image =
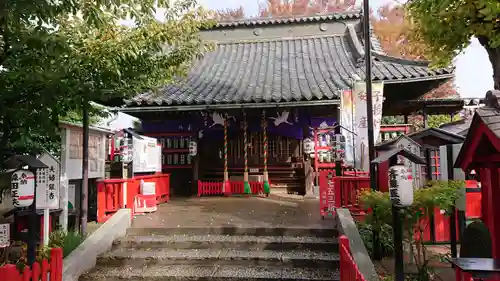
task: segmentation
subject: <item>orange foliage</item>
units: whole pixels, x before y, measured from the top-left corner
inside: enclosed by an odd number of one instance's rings
[[[386,5],[378,9],[379,17],[372,16],[371,20],[374,32],[378,37],[385,52],[392,56],[401,57],[416,60],[424,60],[426,49],[425,45],[412,39],[409,35],[412,27],[411,23],[405,16],[405,11],[403,6],[399,5]]]
[[[225,21],[236,20],[245,18],[244,10],[242,6],[239,6],[241,7],[235,9],[231,9],[215,10],[211,11],[212,18],[218,21]]]
[[[267,3],[260,5],[260,10],[259,15],[262,17],[279,17],[302,16],[307,16],[331,13],[345,11],[351,9],[355,6],[355,0],[316,0],[312,1],[306,0],[267,0]]]
[[[426,60],[426,45],[413,39],[410,35],[412,24],[405,15],[405,11],[403,6],[397,4],[395,5],[386,5],[378,9],[378,17],[372,15],[371,20],[374,31],[381,44],[382,47],[387,54],[391,56],[404,58],[414,60]],[[447,98],[457,96],[457,93],[453,86],[453,81],[449,81],[425,94],[423,98]]]

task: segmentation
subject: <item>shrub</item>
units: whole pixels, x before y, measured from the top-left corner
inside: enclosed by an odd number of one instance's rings
[[[426,249],[423,238],[423,235],[428,225],[425,219],[434,215],[434,209],[444,210],[449,215],[456,201],[460,195],[460,190],[464,185],[464,181],[429,181],[424,188],[414,190],[414,200],[411,206],[399,209],[403,220],[403,229],[404,239],[410,246],[411,254],[418,270],[418,280],[429,280],[430,276],[430,272],[427,266],[430,259],[427,255]],[[388,193],[368,190],[361,194],[360,199],[362,205],[365,210],[370,210],[366,216],[364,221],[360,226],[360,233],[367,248],[373,249],[373,240],[371,232],[377,233],[382,245],[382,253],[386,256],[391,253],[387,249],[394,249],[392,242],[392,231],[388,234],[388,230],[392,228],[392,205]],[[386,238],[390,234],[391,239]]]
[[[66,257],[82,243],[86,238],[79,233],[74,231],[66,232],[59,230],[51,233],[49,243],[49,247],[52,248],[58,247],[63,249],[63,258]]]

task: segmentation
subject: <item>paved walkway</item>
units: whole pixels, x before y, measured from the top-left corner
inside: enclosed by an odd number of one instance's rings
[[[319,213],[319,202],[315,200],[291,200],[274,198],[252,197],[204,197],[200,198],[176,199],[159,206],[158,211],[150,214],[137,216],[133,222],[132,228],[162,228],[185,227],[258,227],[275,228],[280,227],[303,228],[314,228],[321,229],[334,227],[334,222],[332,218],[321,220]]]

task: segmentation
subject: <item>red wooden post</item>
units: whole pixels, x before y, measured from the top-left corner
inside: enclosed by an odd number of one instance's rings
[[[21,281],[21,276],[15,265],[11,264],[8,264],[1,267],[0,268],[0,276],[5,277],[4,281],[5,280],[12,281]]]
[[[349,281],[350,279],[349,260],[348,253],[346,251],[350,250],[349,241],[347,237],[343,235],[339,237],[340,258],[340,281]]]
[[[132,218],[135,214],[135,199],[137,195],[139,192],[139,185],[140,181],[134,178],[132,178],[127,180],[127,207],[131,209],[133,211],[131,212]]]
[[[21,279],[24,281],[31,281],[32,273],[32,272],[29,266],[25,266],[21,275]]]
[[[50,269],[50,265],[48,260],[47,259],[43,259],[41,263],[41,271],[40,269],[41,279],[39,280],[43,281],[47,281],[49,269]]]
[[[63,265],[63,252],[61,248],[54,248],[52,249],[51,250],[50,279],[52,279],[49,281],[62,281]]]
[[[106,205],[106,199],[105,186],[104,181],[98,181],[97,184],[97,221],[102,223],[105,216]]]

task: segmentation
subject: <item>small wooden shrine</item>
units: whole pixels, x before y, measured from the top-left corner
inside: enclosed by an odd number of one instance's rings
[[[481,182],[481,200],[482,215],[481,219],[487,226],[493,240],[493,258],[500,258],[500,217],[500,205],[495,200],[500,197],[500,108],[499,104],[500,90],[487,91],[484,107],[476,109],[469,131],[455,163],[455,167],[460,168],[467,174],[470,170],[475,170]]]

